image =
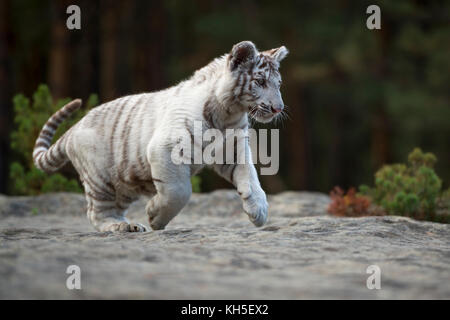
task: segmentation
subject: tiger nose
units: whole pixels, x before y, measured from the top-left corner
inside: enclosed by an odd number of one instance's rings
[[[283,105],[280,105],[276,106],[271,106],[271,109],[272,113],[276,113],[275,114],[280,112],[282,111],[284,106]]]

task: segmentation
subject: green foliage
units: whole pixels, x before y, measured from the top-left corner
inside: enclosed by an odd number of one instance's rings
[[[49,175],[35,168],[33,164],[32,157],[33,148],[38,135],[41,129],[50,116],[71,100],[70,98],[62,99],[54,102],[50,92],[46,85],[40,85],[37,90],[33,95],[32,104],[29,99],[22,94],[18,94],[13,98],[14,110],[14,123],[15,127],[11,134],[11,147],[16,157],[16,161],[12,162],[10,166],[10,191],[12,194],[27,195],[35,195],[41,193],[61,191],[82,192],[81,188],[77,180],[67,178],[58,173]],[[98,97],[95,95],[91,95],[88,100],[85,108],[74,113],[71,118],[61,124],[55,134],[54,141],[55,141],[74,124],[81,119],[88,110],[98,104]]]
[[[201,191],[201,177],[199,176],[193,176],[191,177],[192,191],[196,193],[200,193]]]
[[[395,164],[383,166],[375,175],[375,187],[371,188],[363,185],[359,188],[361,193],[371,197],[374,203],[384,208],[388,213],[393,214],[408,216],[415,218],[436,221],[440,221],[449,215],[440,216],[436,215],[437,211],[438,198],[441,194],[441,190],[442,182],[436,174],[433,167],[437,160],[433,154],[429,153],[423,153],[420,148],[416,148],[408,155],[408,164]]]

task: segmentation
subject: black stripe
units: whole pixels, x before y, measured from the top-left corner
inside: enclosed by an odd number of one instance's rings
[[[72,113],[78,109],[81,105],[81,103],[77,101],[73,101],[69,103],[63,108],[65,108],[70,112],[68,113]]]
[[[238,94],[238,98],[239,100],[242,96],[244,92],[245,85],[247,84],[247,76],[244,75],[244,81],[242,85],[241,84],[241,89],[239,95]]]
[[[99,193],[95,193],[88,191],[87,190],[86,195],[95,200],[101,202],[111,202],[115,200],[110,198],[109,199],[108,195],[103,194]]]
[[[230,180],[234,185],[234,179],[233,179],[235,168],[236,170],[237,165],[235,164],[232,169],[231,172],[230,176]]]
[[[43,163],[43,154],[41,154],[37,162],[38,162],[39,166],[42,170],[46,169],[47,165],[46,167],[45,163]]]
[[[52,149],[49,149],[45,154],[45,159],[48,164],[53,167],[58,167],[58,163],[57,159],[54,158],[51,152]]]
[[[109,192],[105,190],[95,182],[88,177],[86,175],[84,178],[85,183],[89,186],[89,188],[97,194],[101,194],[105,196],[110,196],[109,201],[114,201],[115,197],[115,195],[110,193]]]
[[[144,150],[144,156],[143,154],[145,161],[142,159],[141,141],[139,138],[136,150],[137,152],[137,157],[139,164],[143,171],[145,171],[147,167],[147,161],[145,153],[145,151]],[[141,130],[143,127],[144,118],[145,108],[148,102],[148,100],[146,103],[141,106],[141,109],[139,113],[139,117],[140,121],[139,126],[136,127],[136,130]]]
[[[43,135],[47,137],[51,140],[53,138],[54,132],[52,132],[49,130],[45,128],[41,131],[40,135]]]
[[[113,166],[114,164],[114,160],[115,156],[114,149],[114,142],[115,132],[116,130],[121,117],[121,109],[127,104],[131,97],[132,96],[129,97],[125,97],[123,103],[119,105],[121,106],[116,107],[116,116],[111,130],[110,141],[110,149],[112,161]]]
[[[126,169],[129,163],[128,152],[130,142],[129,141],[128,142],[131,129],[131,125],[129,124],[132,117],[136,108],[141,102],[143,98],[144,97],[140,97],[137,102],[133,106],[129,112],[124,124],[124,129],[122,132],[121,140],[123,141],[122,158],[122,165],[123,169]],[[124,173],[126,171],[125,170],[121,170],[122,172],[119,171],[119,175]]]
[[[47,121],[46,126],[47,126],[51,128],[52,130],[56,131],[58,127],[57,124],[54,124],[52,118],[51,118]]]
[[[48,149],[48,148],[50,145],[50,143],[46,141],[43,141],[42,139],[36,143],[34,148],[37,149],[35,148],[43,147],[47,149]]]

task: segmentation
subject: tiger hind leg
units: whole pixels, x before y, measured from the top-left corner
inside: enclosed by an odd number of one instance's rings
[[[89,220],[96,230],[103,232],[144,232],[149,231],[147,227],[139,223],[130,222],[125,216],[128,207],[131,202],[117,201],[115,195],[111,193],[101,192],[97,190],[95,191],[86,184],[85,185],[85,189],[87,204],[87,215]]]

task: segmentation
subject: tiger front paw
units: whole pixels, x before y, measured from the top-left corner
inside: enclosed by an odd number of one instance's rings
[[[249,196],[243,198],[243,206],[244,210],[248,215],[251,222],[257,227],[261,227],[266,223],[268,216],[268,204],[265,193],[262,190],[258,192],[254,192]]]

